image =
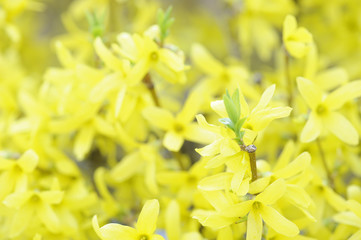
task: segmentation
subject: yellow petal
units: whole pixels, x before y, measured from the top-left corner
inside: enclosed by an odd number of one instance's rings
[[[231,182],[231,187],[232,191],[236,193],[239,196],[243,196],[246,194],[247,194],[249,187],[249,179],[244,179],[246,169],[244,169],[238,172],[235,172]]]
[[[335,112],[330,112],[325,118],[325,120],[324,120],[326,128],[330,131],[341,140],[346,143],[352,145],[357,145],[359,142],[359,137],[357,131],[353,126],[342,114]]]
[[[143,115],[148,122],[153,125],[163,130],[168,130],[171,128],[174,121],[174,118],[172,114],[168,111],[164,109],[157,107],[149,107],[143,110]]]
[[[198,124],[203,128],[208,131],[216,133],[220,133],[220,127],[216,126],[217,125],[210,124],[206,121],[205,117],[201,114],[197,114],[196,117]]]
[[[202,148],[197,148],[196,151],[202,156],[213,156],[219,153],[220,153],[220,146],[222,142],[221,139],[219,139],[208,145]]]
[[[158,219],[159,211],[159,204],[158,200],[154,199],[152,200],[147,200],[144,205],[138,218],[138,220],[136,224],[136,228],[139,234],[141,234],[152,235],[156,229],[157,217]]]
[[[190,141],[203,144],[207,144],[211,142],[215,139],[214,134],[200,127],[198,124],[194,123],[191,123],[186,126],[185,131],[183,134],[185,138],[186,139]]]
[[[38,156],[34,150],[30,149],[31,150],[27,150],[20,158],[17,162],[23,171],[29,173],[33,171],[37,165],[39,160]]]
[[[262,177],[264,178],[259,178],[251,183],[250,184],[249,189],[249,193],[252,194],[257,194],[263,191],[268,186],[270,181],[270,177]]]
[[[302,58],[307,54],[310,49],[309,45],[305,44],[304,42],[296,41],[287,41],[285,45],[287,50],[290,55],[296,58]]]
[[[287,219],[278,212],[273,208],[265,205],[262,205],[260,212],[261,212],[262,217],[266,224],[279,233],[286,236],[291,237],[295,236],[299,234],[299,230],[296,224],[295,224]]]
[[[287,184],[286,192],[285,196],[290,199],[290,200],[292,203],[301,207],[308,208],[312,201],[310,197],[306,191],[301,187],[296,185],[291,184]]]
[[[25,207],[19,211],[15,212],[14,216],[11,222],[11,226],[9,230],[9,237],[11,238],[19,236],[27,227],[32,220],[33,220],[34,212],[35,209],[33,208],[29,208]]]
[[[127,155],[118,163],[112,169],[110,175],[116,182],[122,182],[128,179],[134,175],[137,171],[139,171],[140,167],[143,167],[143,162],[138,152],[134,152]]]
[[[295,160],[290,163],[285,167],[273,173],[279,178],[289,178],[296,175],[301,172],[305,170],[310,164],[311,160],[311,156],[308,152],[304,152],[298,156]]]
[[[275,89],[275,84],[273,84],[266,89],[262,95],[260,100],[256,106],[252,111],[254,113],[263,109],[268,105],[274,93]]]
[[[52,190],[50,191],[43,191],[39,193],[39,197],[41,198],[44,203],[51,204],[58,204],[63,200],[64,192],[59,190]]]
[[[217,240],[233,239],[233,235],[231,227],[227,226],[229,227],[226,227],[220,230],[217,235]]]
[[[119,71],[122,72],[123,70],[123,66],[122,61],[113,55],[110,50],[106,47],[101,39],[100,37],[96,38],[94,44],[95,50],[98,55],[105,64],[106,66],[115,71]]]
[[[125,79],[125,82],[130,85],[134,86],[135,85],[142,81],[142,80],[145,76],[149,70],[149,61],[145,59],[141,59],[135,64],[127,75]]]
[[[37,211],[38,215],[42,222],[50,232],[54,233],[58,233],[60,230],[60,222],[58,217],[50,205],[44,204],[42,204],[38,206]]]
[[[24,205],[33,195],[33,193],[31,192],[26,192],[22,193],[13,193],[9,195],[3,200],[3,204],[10,208],[17,208],[17,209]]]
[[[204,72],[214,76],[218,76],[219,75],[223,72],[224,68],[224,66],[210,54],[206,48],[199,44],[193,44],[191,50],[191,56],[194,63],[194,64]]]
[[[361,227],[361,219],[356,216],[353,212],[348,211],[346,212],[342,212],[337,214],[333,216],[333,218],[336,222],[352,226],[357,227]]]
[[[311,109],[315,109],[321,102],[322,98],[322,93],[319,89],[319,87],[314,84],[314,83],[307,79],[302,77],[298,77],[297,79],[297,83],[298,89],[300,92],[303,98]]]
[[[262,219],[259,212],[252,209],[248,215],[247,222],[247,233],[246,240],[261,240],[262,236],[263,228]]]
[[[125,84],[120,90],[117,95],[116,100],[115,108],[115,112],[114,114],[115,118],[119,118],[118,117],[122,109],[123,104],[125,95],[126,93],[127,88]]]
[[[253,200],[249,200],[237,204],[231,205],[223,209],[222,212],[223,215],[229,217],[235,217],[239,218],[244,216],[249,212],[250,212],[254,203],[254,201]]]
[[[122,224],[114,224],[116,223],[107,224],[100,228],[99,227],[98,221],[96,216],[94,216],[92,220],[92,224],[94,229],[98,236],[102,240],[109,240],[118,239],[131,240],[136,239],[137,235],[136,230],[130,227],[121,225]]]
[[[164,137],[163,142],[163,144],[168,150],[176,152],[179,151],[183,144],[184,140],[184,138],[180,135],[176,133],[172,132],[167,132]]]
[[[269,205],[274,203],[283,196],[284,192],[285,194],[286,186],[285,181],[282,179],[278,179],[271,184],[262,192],[258,195],[256,196],[255,201],[261,202],[264,204]]]
[[[338,211],[345,211],[347,208],[347,204],[344,198],[338,194],[334,192],[331,188],[327,187],[324,187],[324,196],[329,204],[335,209]]]
[[[160,60],[164,62],[168,67],[175,71],[179,72],[184,70],[184,66],[183,59],[175,53],[168,49],[164,48],[163,48],[159,50],[159,54]]]
[[[348,240],[357,240],[361,239],[361,230],[359,230],[353,234]]]
[[[316,114],[312,112],[311,112],[307,121],[301,133],[300,138],[301,142],[310,142],[314,140],[320,135],[322,128],[322,122],[320,117]]]
[[[55,48],[57,56],[59,60],[63,67],[68,68],[72,68],[76,66],[76,62],[70,53],[70,52],[60,41],[56,41],[55,44]]]
[[[167,234],[168,239],[171,240],[179,240],[181,235],[180,227],[181,225],[180,213],[180,209],[178,203],[174,200],[172,200],[168,205],[165,215],[165,227]]]
[[[283,38],[285,42],[285,39],[296,31],[297,27],[297,22],[295,16],[291,15],[287,15],[284,21],[283,26]]]
[[[209,191],[223,190],[227,190],[231,187],[230,186],[233,175],[232,173],[228,172],[224,172],[222,173],[221,173],[206,177],[201,180],[198,184],[198,188],[202,190]]]
[[[121,77],[119,74],[115,73],[113,74],[107,75],[104,79],[97,83],[91,91],[89,96],[89,100],[94,103],[100,102],[107,98],[110,92],[117,88],[119,84]]]
[[[150,192],[155,195],[157,195],[159,191],[158,186],[156,182],[156,165],[154,161],[153,162],[149,162],[146,166],[144,179],[145,183],[145,184]],[[139,169],[139,166],[138,167]]]
[[[348,206],[351,211],[354,212],[361,220],[361,204],[358,202],[354,200],[349,200],[347,203]]]
[[[184,106],[181,111],[177,114],[176,118],[181,122],[185,122],[186,123],[191,122],[194,118],[200,107],[203,102],[201,98],[199,97],[201,93],[197,91],[192,91],[189,95],[185,103],[184,102]]]
[[[289,140],[284,147],[282,152],[278,159],[278,160],[273,170],[276,171],[286,166],[289,162],[295,151],[295,145],[294,141],[290,140]]]
[[[330,90],[335,88],[348,81],[348,77],[347,73],[343,68],[339,67],[333,67],[335,68],[328,69],[322,72],[316,76],[314,80],[315,84],[321,88],[323,90]]]
[[[222,216],[218,214],[213,211],[197,210],[196,210],[192,212],[192,218],[196,219],[204,226],[213,227],[211,228],[219,229],[230,225],[234,223],[239,219],[235,217],[232,218],[223,216]]]
[[[325,100],[325,104],[327,105],[329,109],[334,110],[338,109],[344,105],[347,102],[355,98],[357,98],[361,96],[361,80],[356,80],[358,81],[353,81],[337,89],[328,95]]]
[[[217,101],[212,101],[211,103],[211,107],[220,117],[224,118],[228,117],[228,116],[223,100],[215,100]]]
[[[90,151],[93,141],[95,133],[94,129],[92,125],[84,125],[77,134],[74,141],[74,153],[78,160],[84,160],[85,155]]]

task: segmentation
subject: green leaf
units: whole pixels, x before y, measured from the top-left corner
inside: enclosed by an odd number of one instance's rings
[[[223,98],[224,103],[227,113],[229,117],[235,125],[235,122],[236,124],[240,116],[240,112],[237,109],[236,105],[233,101],[233,100],[230,96],[227,90],[226,93]]]
[[[246,119],[246,117],[243,118],[238,120],[235,126],[235,132],[239,132],[241,129]]]
[[[99,17],[93,12],[86,12],[86,16],[88,21],[89,26],[89,30],[93,37],[94,38],[103,36],[103,35],[105,31],[105,13],[103,16]]]
[[[239,91],[237,88],[236,90],[233,94],[232,96],[232,100],[235,106],[237,112],[237,116],[240,116],[241,114],[241,108],[239,95]]]
[[[157,17],[157,23],[160,29],[160,41],[162,44],[164,40],[169,34],[169,29],[174,22],[174,18],[171,17],[172,6],[169,6],[165,12],[161,9],[158,10]]]
[[[219,119],[219,121],[220,122],[228,127],[234,131],[234,127],[235,127],[232,121],[230,120],[232,119],[226,118],[223,118]]]

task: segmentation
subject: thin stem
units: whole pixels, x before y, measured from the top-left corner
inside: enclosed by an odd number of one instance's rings
[[[152,96],[154,102],[157,107],[160,107],[160,104],[159,99],[156,93],[153,81],[152,80],[149,73],[147,73],[145,77],[143,79],[143,83],[146,85],[150,92]]]
[[[282,49],[284,49],[285,63],[285,75],[287,83],[288,91],[288,104],[291,108],[293,105],[293,83],[290,72],[290,60],[289,55],[285,47]]]
[[[253,181],[257,180],[257,174],[256,157],[256,151],[257,149],[255,145],[251,144],[252,145],[244,146],[246,145],[241,145],[241,149],[246,152],[248,153],[250,161],[250,165],[251,169],[252,177],[251,181],[253,182]]]
[[[335,189],[334,180],[332,176],[332,174],[327,164],[325,156],[321,143],[321,141],[317,138],[316,142],[319,150],[321,159],[325,170],[327,175],[328,182],[330,186],[334,191]]]

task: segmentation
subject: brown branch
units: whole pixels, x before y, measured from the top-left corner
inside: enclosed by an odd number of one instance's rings
[[[149,90],[150,92],[154,102],[157,107],[160,107],[160,104],[159,99],[156,93],[153,81],[152,80],[149,73],[147,73],[145,77],[144,77],[142,81],[143,81],[143,82]]]
[[[253,181],[257,180],[257,174],[256,157],[256,151],[257,149],[255,145],[252,144],[247,146],[243,145],[240,146],[242,150],[248,153],[250,161],[250,165],[251,169],[252,177],[251,181],[253,182]]]

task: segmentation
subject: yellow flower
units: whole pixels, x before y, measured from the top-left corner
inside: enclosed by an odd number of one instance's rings
[[[359,137],[357,131],[347,119],[341,114],[337,112],[345,103],[357,97],[361,96],[361,80],[353,81],[336,89],[329,94],[328,95],[322,92],[319,87],[309,80],[301,77],[297,78],[298,88],[307,105],[312,109],[306,124],[301,133],[300,140],[303,142],[310,142],[319,137],[323,129],[327,129],[342,141],[351,145],[357,145],[359,141]]]
[[[216,208],[216,211],[195,210],[193,213],[193,217],[199,220],[202,225],[219,229],[234,223],[241,218],[247,215],[247,240],[253,239],[258,240],[262,239],[263,226],[262,219],[270,227],[280,234],[291,237],[296,236],[299,232],[297,225],[287,219],[271,206],[268,206],[277,202],[284,194],[286,189],[286,185],[283,179],[278,179],[270,185],[261,193],[257,195],[254,199],[241,202],[242,203],[233,204],[226,198],[222,199],[219,195],[217,198],[211,197],[216,193],[206,193],[209,195],[206,198],[211,200],[211,204]]]
[[[133,228],[119,224],[112,223],[104,225],[100,229],[98,223],[97,216],[93,216],[93,227],[98,236],[103,240],[113,240],[117,239],[130,240],[165,240],[162,236],[155,234],[154,233],[156,229],[156,224],[159,213],[159,204],[158,200],[154,199],[152,200],[148,200],[144,205],[138,218],[135,228]]]
[[[53,205],[61,202],[63,198],[64,192],[56,190],[40,191],[29,191],[9,194],[2,203],[9,208],[16,209],[14,213],[14,217],[9,230],[9,236],[13,237],[18,236],[25,230],[31,221],[37,216],[40,220],[50,232],[54,233],[58,233],[60,230],[60,223],[59,218],[55,212],[54,213]]]
[[[251,99],[255,99],[259,97],[259,95],[255,88],[250,84],[247,81],[249,77],[249,74],[245,67],[239,64],[226,65],[221,62],[217,59],[212,56],[210,52],[203,46],[199,44],[193,44],[191,50],[191,56],[193,61],[195,65],[199,68],[206,74],[207,74],[206,79],[202,84],[204,84],[203,88],[206,88],[208,93],[212,95],[216,95],[222,93],[227,89],[235,89],[240,85],[248,90],[244,94]]]
[[[355,200],[352,199],[347,201],[348,211],[342,212],[337,214],[333,217],[336,222],[344,224],[351,226],[356,227],[358,230],[352,234],[353,235],[348,238],[348,240],[354,240],[361,239],[361,203],[360,203]]]
[[[1,184],[0,193],[0,200],[1,200],[10,193],[14,191],[25,191],[28,185],[28,175],[33,172],[38,163],[38,157],[36,153],[32,150],[27,150],[21,157],[15,161],[0,157],[0,186]]]
[[[200,106],[201,101],[198,94],[202,94],[197,92],[192,92],[188,98],[182,110],[174,117],[172,113],[165,109],[158,107],[149,107],[145,109],[143,113],[145,118],[149,121],[150,124],[160,129],[167,131],[163,139],[163,144],[168,150],[178,152],[182,146],[185,139],[190,141],[202,143],[208,143],[212,137],[210,133],[199,127],[198,124],[192,122],[195,114],[198,110]]]
[[[113,47],[115,51],[133,63],[134,65],[127,74],[125,81],[130,84],[138,84],[151,69],[155,71],[166,80],[172,83],[178,83],[176,82],[184,83],[186,79],[185,78],[184,72],[186,68],[182,54],[178,54],[167,48],[160,48],[154,40],[147,36],[142,36],[137,34],[131,35],[127,33],[121,33],[118,37],[119,46],[114,44]]]
[[[310,44],[312,43],[312,34],[306,29],[302,27],[297,27],[297,23],[296,18],[292,15],[288,15],[285,20],[284,22],[283,29],[283,41],[287,51],[290,55],[297,58],[301,58],[305,56],[308,52],[310,48]]]
[[[279,118],[283,118],[288,116],[293,109],[289,107],[268,107],[275,90],[275,84],[273,84],[264,91],[257,105],[250,112],[249,107],[242,94],[240,94],[241,112],[241,118],[246,117],[246,121],[244,122],[243,127],[246,131],[244,137],[244,141],[246,145],[250,144],[254,141],[257,136],[258,132],[266,128],[270,123],[272,121]],[[217,112],[217,114],[224,118],[227,117],[227,112],[223,100],[219,100],[211,103],[212,109]]]

